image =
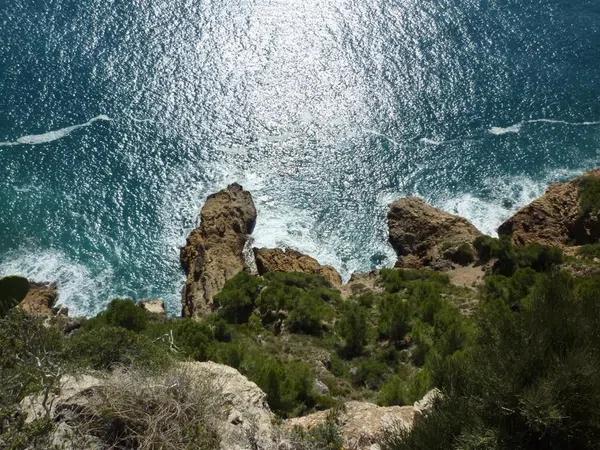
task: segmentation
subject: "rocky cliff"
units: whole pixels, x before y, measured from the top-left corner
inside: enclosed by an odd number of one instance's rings
[[[421,267],[448,268],[453,264],[466,265],[473,261],[473,241],[482,233],[467,220],[461,217],[447,213],[428,204],[420,198],[412,197],[405,197],[397,200],[390,204],[387,217],[390,243],[398,255],[397,267],[417,268]]]
[[[592,243],[597,242],[600,238],[600,218],[596,209],[584,206],[586,188],[594,190],[593,184],[600,179],[600,170],[594,170],[567,182],[553,184],[547,190],[544,195],[521,209],[498,228],[499,235],[509,237],[515,245],[524,245],[532,243],[562,247]]]
[[[183,316],[190,317],[197,316],[212,310],[214,297],[222,288],[227,280],[248,267],[244,253],[248,239],[254,228],[256,221],[256,210],[250,193],[246,191],[238,184],[231,184],[227,188],[209,196],[201,210],[199,226],[192,231],[188,237],[185,246],[181,249],[180,260],[187,277],[182,296]]]

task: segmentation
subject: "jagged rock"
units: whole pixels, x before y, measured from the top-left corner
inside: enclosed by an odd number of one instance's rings
[[[544,195],[521,209],[498,228],[498,234],[502,236],[509,236],[515,245],[526,245],[532,243],[562,247],[597,242],[600,238],[600,218],[593,212],[582,213],[580,206],[580,186],[584,177],[600,177],[600,169],[596,169],[567,182],[554,184],[549,187]]]
[[[445,212],[428,204],[420,198],[412,197],[405,197],[390,204],[387,218],[389,233],[389,241],[399,257],[397,266],[411,268],[417,268],[425,266],[437,269],[448,269],[452,267],[452,263],[466,265],[470,263],[475,252],[472,243],[481,233],[477,228],[464,218]]]
[[[180,364],[179,369],[202,387],[208,383],[210,393],[214,394],[210,400],[211,416],[218,432],[221,450],[274,450],[278,448],[279,434],[275,424],[275,416],[270,410],[266,401],[266,394],[255,384],[231,367],[211,362],[186,362]],[[68,450],[93,450],[106,447],[98,445],[99,440],[91,436],[78,436],[77,447],[70,447],[70,437],[74,431],[81,431],[78,426],[90,413],[89,405],[95,405],[94,410],[98,409],[97,401],[106,397],[97,394],[110,379],[87,375],[74,376],[69,375],[61,377],[60,388],[55,392],[50,392],[46,400],[43,393],[26,397],[21,403],[21,409],[28,423],[36,419],[48,416],[57,426],[51,437],[51,441],[60,444],[57,448]],[[153,378],[136,380],[156,389],[165,389],[160,383],[156,383]]]
[[[249,234],[253,231],[256,220],[256,210],[250,193],[246,191],[238,184],[231,184],[227,188],[209,196],[201,210],[199,226],[191,232],[180,254],[180,260],[187,277],[182,297],[182,315],[186,317],[198,316],[213,310],[213,298],[222,288],[227,280],[248,268],[244,253]]]
[[[213,385],[220,403],[215,413],[219,418],[217,425],[220,431],[221,445],[221,450],[268,450],[277,448],[278,436],[274,425],[275,417],[270,410],[266,400],[266,394],[254,383],[250,381],[235,369],[224,365],[211,362],[193,362],[183,364],[187,371],[202,380],[209,380]]]
[[[66,309],[62,308],[56,309],[55,307],[58,297],[58,290],[55,283],[38,283],[30,282],[30,288],[25,297],[20,303],[19,306],[25,313],[36,316],[45,317],[54,317],[57,313],[66,314]]]
[[[342,283],[341,275],[332,267],[327,265],[323,266],[315,259],[298,251],[290,249],[282,249],[254,248],[254,252],[258,274],[262,275],[269,272],[299,272],[320,275],[334,287],[340,287]]]
[[[411,427],[414,419],[414,406],[401,406],[381,407],[368,402],[350,401],[339,411],[336,422],[340,428],[340,433],[343,440],[343,448],[359,450],[367,450],[380,443],[383,435],[386,430],[396,426]],[[296,427],[300,427],[306,430],[310,430],[325,423],[330,416],[331,410],[317,412],[303,417],[286,420],[284,424],[285,429],[290,432]]]
[[[166,311],[164,301],[158,299],[153,300],[143,300],[138,303],[141,308],[150,313],[155,314],[161,316],[166,316]]]
[[[415,414],[415,420],[424,417],[427,412],[431,410],[436,401],[440,400],[442,397],[442,393],[439,389],[435,388],[425,394],[425,396],[420,400],[414,403],[413,407]]]
[[[383,287],[380,285],[379,280],[380,272],[377,270],[371,272],[361,273],[353,273],[348,282],[343,285],[339,290],[344,298],[348,298],[354,295],[359,295],[371,292],[376,293],[380,293],[384,291]]]

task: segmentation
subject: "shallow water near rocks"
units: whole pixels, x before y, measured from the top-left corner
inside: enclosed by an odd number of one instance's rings
[[[0,25],[0,274],[21,273],[37,280],[59,280],[61,300],[77,313],[96,313],[112,296],[165,297],[172,313],[178,310],[182,279],[177,254],[206,195],[236,180],[252,191],[259,211],[255,244],[263,246],[290,245],[340,269],[344,275],[391,263],[393,254],[386,242],[385,205],[399,195],[416,194],[441,207],[465,216],[489,233],[512,211],[541,193],[549,182],[575,174],[599,164],[600,117],[600,4],[596,1],[448,1],[255,0],[211,1],[171,0],[14,2],[3,9]]]

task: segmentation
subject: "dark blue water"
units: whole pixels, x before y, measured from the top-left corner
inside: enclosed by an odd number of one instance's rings
[[[541,192],[548,183],[600,164],[600,3],[596,0],[464,1],[238,0],[0,0],[0,272],[60,281],[63,301],[78,312],[93,313],[114,295],[166,298],[172,311],[177,311],[182,280],[177,254],[206,194],[236,180],[253,191],[260,213],[256,236],[259,245],[292,245],[338,267],[344,274],[390,263],[392,253],[386,243],[385,204],[398,195],[417,194],[439,206],[464,214],[489,233],[511,212]]]

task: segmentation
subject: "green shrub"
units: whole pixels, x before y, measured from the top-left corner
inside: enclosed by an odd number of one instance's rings
[[[378,404],[383,406],[404,405],[412,404],[416,401],[421,399],[424,395],[431,387],[431,378],[428,370],[422,370],[412,373],[405,373],[404,376],[399,375],[395,375],[389,378],[381,387],[378,397]]]
[[[240,369],[267,394],[267,400],[270,406],[275,412],[284,417],[290,417],[303,414],[315,405],[317,400],[313,390],[314,376],[309,367],[304,363],[297,361],[284,362],[260,352],[248,352],[245,357]]]
[[[116,299],[111,301],[106,310],[100,315],[104,320],[107,325],[121,327],[132,331],[139,332],[146,328],[148,321],[148,316],[145,310],[137,305],[132,299]]]
[[[30,288],[29,281],[25,278],[17,276],[9,276],[0,279],[0,318],[5,316],[9,310],[20,303],[26,296]]]
[[[476,256],[472,245],[468,243],[461,243],[458,247],[448,250],[444,253],[445,257],[458,264],[465,266],[472,263],[475,259]]]
[[[580,211],[581,215],[594,214],[598,213],[600,210],[600,177],[586,176],[580,179],[579,186]]]
[[[308,430],[298,427],[294,428],[291,435],[292,447],[295,450],[343,450],[343,439],[338,422],[339,418],[339,413],[338,408],[333,408],[328,414],[325,422],[314,427]]]
[[[175,344],[182,354],[198,361],[205,361],[209,356],[213,335],[213,331],[208,324],[190,319],[181,319],[172,322],[171,327]]]
[[[256,299],[262,286],[260,279],[245,272],[241,272],[226,283],[223,289],[215,296],[214,301],[220,308],[220,314],[229,322],[238,324],[247,322],[248,319],[254,308]]]
[[[428,281],[442,285],[449,285],[449,279],[447,275],[442,273],[429,270],[393,269],[382,269],[380,273],[381,281],[386,291],[390,293],[396,293],[408,288],[413,281]]]
[[[578,254],[584,257],[585,258],[593,259],[594,258],[600,258],[600,243],[595,243],[597,244],[592,244],[584,245],[578,249]]]
[[[294,332],[314,335],[318,336],[322,333],[321,319],[330,316],[330,307],[319,298],[314,296],[309,293],[303,293],[300,297],[296,299],[295,303],[291,305],[289,315],[286,322],[289,327],[290,331]]]
[[[386,338],[397,344],[404,342],[404,338],[410,329],[410,322],[412,318],[412,312],[410,306],[407,301],[397,295],[388,294],[381,297],[379,305],[379,319],[378,330],[380,338]]]
[[[600,367],[600,336],[597,331],[600,324],[600,279],[590,278],[578,281],[563,273],[551,272],[538,275],[533,286],[524,298],[518,299],[520,308],[512,308],[507,302],[490,299],[483,303],[477,317],[477,337],[466,348],[447,357],[434,359],[440,364],[427,364],[434,369],[433,379],[444,392],[444,398],[423,420],[416,423],[412,432],[398,431],[386,441],[387,449],[492,448],[549,449],[595,449],[600,438],[597,406],[600,401],[600,381],[595,375]]]
[[[342,310],[342,315],[338,325],[339,333],[343,340],[342,354],[347,357],[352,358],[361,354],[367,342],[367,336],[368,332],[366,311],[361,306],[353,302],[348,302]]]
[[[168,351],[164,345],[159,342],[154,342],[149,338],[122,327],[110,326],[99,326],[81,330],[69,338],[66,349],[68,359],[80,367],[85,367],[97,370],[110,369],[119,366],[138,366],[160,368],[166,366],[170,361]]]
[[[383,362],[373,359],[369,359],[361,362],[356,368],[355,372],[352,376],[353,383],[359,386],[363,386],[374,390],[379,388],[383,383],[391,371],[388,365]]]
[[[486,235],[481,235],[475,239],[473,245],[477,253],[477,256],[480,262],[485,263],[489,261],[490,259],[498,257],[502,248],[508,244],[508,240],[502,240]]]

